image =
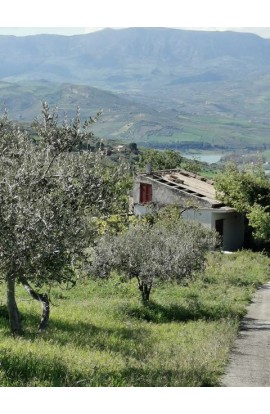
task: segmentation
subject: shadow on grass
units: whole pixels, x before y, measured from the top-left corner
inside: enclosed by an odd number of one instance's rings
[[[29,348],[29,352],[20,352],[20,348],[16,349],[6,348],[1,351],[0,382],[1,386],[84,387],[125,387],[130,386],[151,387],[156,386],[160,387],[177,386],[216,386],[215,379],[212,373],[204,368],[200,370],[195,366],[188,369],[183,367],[168,368],[163,365],[153,367],[149,358],[155,347],[155,343],[147,327],[117,327],[99,327],[83,321],[74,322],[59,320],[52,318],[49,324],[48,333],[38,337],[32,328],[38,326],[39,318],[24,311],[23,318],[25,329],[25,334],[19,341],[27,341]],[[78,349],[103,351],[123,355],[126,361],[126,367],[105,370],[104,366],[97,366],[93,359],[93,364],[88,360],[89,369],[81,371],[61,357],[59,350],[55,353],[53,345],[61,345],[65,354],[65,345],[72,345]],[[165,307],[151,302],[147,307],[125,308],[125,315],[130,312],[131,316],[152,321],[156,318],[155,322],[166,322],[176,320],[190,320],[196,313],[178,306]],[[40,351],[36,348],[31,352],[30,340],[34,342],[36,338]],[[47,343],[53,348],[51,353],[47,347],[44,352],[41,347]],[[74,354],[75,358],[85,358],[85,352],[82,356]],[[138,366],[134,366],[134,359],[138,361]],[[144,316],[147,311],[151,313]]]
[[[147,329],[143,328],[123,327],[100,327],[92,324],[79,321],[75,323],[52,320],[50,324],[50,336],[55,340],[62,345],[69,343],[73,344],[84,349],[96,349],[99,351],[106,351],[120,353],[124,355],[129,355],[138,358],[144,357],[147,349],[147,353],[151,351],[152,345],[151,336]]]
[[[194,367],[187,369],[179,367],[168,369],[161,365],[158,367],[151,367],[151,362],[147,365],[140,367],[129,366],[128,361],[125,368],[112,370],[108,370],[104,367],[99,367],[93,364],[87,371],[81,372],[70,369],[58,358],[46,355],[45,356],[28,353],[28,354],[15,353],[10,350],[4,349],[1,355],[1,359],[0,382],[1,386],[25,387],[29,386],[50,387],[127,387],[131,386],[140,387],[163,387],[176,386],[180,387],[201,386],[216,386],[216,379],[211,370],[201,369]]]
[[[80,372],[70,369],[59,360],[46,356],[46,358],[39,357],[35,355],[27,355],[15,354],[8,351],[2,352],[1,359],[1,376],[0,380],[2,386],[25,387],[113,387],[174,387],[190,387],[195,386],[206,387],[217,385],[215,377],[204,369],[198,372],[198,369],[170,369],[162,367],[158,368],[151,367],[151,361],[148,365],[141,368],[136,368],[131,365],[123,369],[107,370],[103,367],[100,368],[94,365],[85,372]]]
[[[20,340],[30,340],[34,341],[37,339],[53,344],[57,344],[62,346],[69,345],[86,350],[94,350],[119,353],[123,355],[138,358],[143,358],[151,351],[153,344],[150,332],[146,328],[140,327],[125,327],[121,326],[109,327],[100,327],[93,324],[81,321],[74,322],[59,320],[52,318],[50,319],[47,331],[41,335],[36,330],[39,323],[39,318],[35,315],[24,312],[22,316],[24,332]],[[10,335],[9,330],[6,329],[6,336]],[[8,321],[5,321],[7,329],[8,327]]]
[[[1,352],[0,384],[3,386],[23,387],[30,386],[52,386],[56,387],[63,386],[72,386],[82,380],[82,373],[70,371],[64,363],[54,357],[45,356],[32,354],[31,352],[27,354],[23,353],[15,352],[9,349],[3,349]]]
[[[210,387],[217,386],[217,378],[210,370],[208,371],[204,368],[199,370],[198,367],[190,367],[190,369],[181,367],[168,369],[161,365],[160,368],[153,368],[150,363],[147,369],[141,368],[128,367],[119,373],[119,383],[121,379],[125,381],[126,386],[139,387]],[[106,377],[102,381],[102,376],[99,380],[100,384],[105,383],[105,386],[111,386],[106,384]]]
[[[230,317],[235,318],[241,316],[238,311],[218,303],[209,305],[198,302],[192,302],[187,305],[176,305],[176,304],[165,306],[151,301],[144,305],[134,307],[129,309],[125,309],[126,314],[130,317],[155,323],[184,322],[200,320],[200,319],[216,321],[217,320]]]
[[[92,378],[85,378],[81,386],[104,387],[210,387],[217,386],[217,381],[216,376],[204,369],[202,371],[195,368],[188,369],[182,368],[170,369],[166,368],[161,365],[160,368],[151,367],[151,363],[146,367],[138,368],[126,366],[126,368],[119,371],[111,371],[97,370]]]

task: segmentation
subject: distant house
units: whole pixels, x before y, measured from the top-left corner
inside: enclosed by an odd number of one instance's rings
[[[116,148],[117,151],[120,152],[124,152],[126,148],[124,145],[118,145]]]
[[[169,205],[178,205],[182,211],[182,217],[187,220],[197,221],[209,229],[214,229],[219,233],[222,238],[222,246],[223,250],[234,251],[243,247],[245,230],[244,217],[233,209],[225,205],[220,201],[216,199],[215,189],[212,181],[186,171],[180,170],[166,170],[139,174],[135,180],[133,188],[133,206],[135,215],[144,215],[151,212],[154,207],[159,209]]]

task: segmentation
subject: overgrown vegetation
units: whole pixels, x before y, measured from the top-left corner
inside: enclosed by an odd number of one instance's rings
[[[142,219],[128,218],[128,190],[131,184],[131,164],[141,169],[150,162],[155,169],[171,169],[182,167],[185,162],[179,153],[172,151],[139,150],[136,143],[130,144],[122,159],[130,157],[126,170],[109,157],[108,150],[103,143],[95,140],[90,128],[94,119],[82,124],[79,115],[71,122],[66,119],[59,125],[57,113],[44,104],[41,120],[36,120],[33,125],[35,133],[22,131],[5,116],[0,119],[0,184],[1,188],[0,219],[0,337],[2,347],[0,357],[0,386],[217,386],[242,317],[256,288],[268,280],[270,259],[266,256],[245,251],[228,256],[216,252],[208,253],[217,246],[216,235],[198,224],[181,221],[179,209],[172,207]],[[223,182],[218,176],[217,186],[224,200],[246,214],[259,239],[269,237],[269,183],[262,174],[241,173],[235,168],[225,173]],[[32,298],[42,304],[42,315],[38,334],[35,328],[38,318],[36,304]],[[142,295],[142,303],[136,293],[136,279]],[[45,334],[50,314],[52,323]],[[31,299],[27,298],[23,287],[30,293]],[[40,293],[39,288],[46,289],[46,293]],[[14,336],[9,336],[9,327]]]
[[[215,232],[208,230],[198,223],[187,222],[178,217],[176,220],[159,220],[155,223],[138,222],[134,225],[130,225],[128,229],[118,234],[112,235],[110,231],[98,240],[92,252],[90,269],[89,271],[99,277],[108,279],[112,271],[116,271],[124,276],[128,278],[136,278],[138,283],[138,287],[141,292],[143,301],[149,301],[151,289],[157,281],[180,281],[191,276],[196,272],[200,271],[204,268],[206,256],[206,252],[215,248],[217,241]]]
[[[48,294],[35,291],[32,287],[49,289],[55,283],[73,283],[76,278],[76,269],[81,262],[84,249],[88,247],[93,239],[93,229],[91,218],[115,212],[121,212],[128,208],[127,185],[121,166],[110,166],[103,162],[100,157],[88,150],[82,149],[89,138],[93,136],[89,128],[95,120],[91,118],[85,123],[81,122],[79,112],[74,120],[66,119],[59,125],[57,110],[50,111],[48,105],[44,103],[41,120],[36,119],[33,125],[36,135],[33,141],[28,133],[21,130],[4,115],[0,120],[0,278],[7,285],[7,304],[11,331],[16,335],[22,330],[19,310],[16,303],[15,287],[18,282],[25,287],[32,297],[42,303],[42,318],[38,329],[45,330],[49,317],[49,307]]]
[[[225,172],[218,174],[215,180],[215,187],[217,191],[217,196],[228,205],[234,207],[237,211],[246,215],[254,236],[255,240],[266,244],[270,244],[270,182],[264,171],[261,167],[257,166],[254,168],[250,167],[240,171],[235,164],[228,164]]]
[[[39,310],[36,302],[31,300],[21,288],[18,302],[21,312],[25,329],[24,337],[10,338],[3,285],[0,285],[0,336],[1,342],[0,365],[0,386],[57,386],[77,387],[89,386],[93,387],[106,386],[148,386],[173,387],[218,386],[228,358],[228,353],[237,334],[239,319],[245,314],[247,305],[256,288],[269,279],[269,259],[262,254],[244,251],[233,255],[224,255],[219,253],[209,254],[206,271],[194,281],[180,286],[174,283],[161,283],[152,293],[152,300],[148,306],[143,306],[136,293],[137,289],[134,279],[125,283],[117,275],[108,281],[92,281],[86,280],[71,290],[66,291],[57,286],[51,290],[51,321],[47,333],[41,335],[36,333],[35,326],[39,318]]]

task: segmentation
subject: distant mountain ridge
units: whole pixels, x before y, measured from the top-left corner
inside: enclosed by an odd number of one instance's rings
[[[152,146],[180,146],[234,148],[269,147],[270,77],[270,40],[252,34],[231,32],[206,32],[159,28],[131,28],[118,30],[107,29],[85,35],[68,36],[52,35],[38,35],[22,37],[0,36],[0,108],[7,106],[13,118],[30,121],[39,112],[41,99],[57,105],[69,114],[79,106],[83,115],[94,114],[96,110],[103,109],[102,120],[96,128],[100,136],[124,139]]]
[[[43,79],[60,82],[80,83],[103,88],[115,90],[120,86],[122,90],[127,91],[136,85],[140,89],[139,83],[149,88],[156,85],[155,78],[160,79],[165,75],[169,84],[174,82],[178,77],[192,73],[197,75],[203,71],[207,73],[210,63],[220,78],[235,76],[241,64],[245,76],[251,71],[257,70],[264,71],[270,67],[270,40],[252,34],[229,32],[202,32],[160,28],[131,28],[118,30],[108,29],[84,35],[69,36],[51,35],[38,35],[22,37],[8,36],[0,36],[0,79],[14,81],[18,80]],[[226,68],[234,71],[226,74]]]

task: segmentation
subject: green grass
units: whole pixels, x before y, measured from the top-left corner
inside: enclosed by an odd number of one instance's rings
[[[162,132],[158,133],[154,131],[142,135],[136,130],[136,142],[141,145],[150,144],[159,146],[163,144],[172,145],[180,144],[184,141],[185,143],[192,142],[195,149],[194,143],[207,143],[230,151],[233,149],[251,149],[255,148],[261,151],[264,144],[268,144],[268,135],[269,125],[259,120],[252,122],[248,119],[240,117],[234,118],[234,116],[228,115],[221,117],[217,114],[207,115],[203,115],[191,114],[193,115],[178,116],[176,124],[178,131],[174,132],[168,125],[163,124]]]
[[[47,333],[41,335],[35,332],[38,325],[40,308],[37,303],[29,299],[26,293],[18,287],[18,305],[23,317],[24,335],[19,338],[10,337],[6,315],[4,285],[0,290],[0,386],[97,387],[181,387],[218,386],[227,361],[230,349],[237,334],[240,319],[245,314],[247,306],[256,288],[269,279],[269,259],[262,255],[248,252],[243,252],[234,255],[210,254],[207,268],[204,274],[181,286],[171,284],[155,286],[149,306],[142,306],[134,280],[123,284],[117,276],[108,282],[86,281],[77,286],[72,290],[53,289],[51,296],[52,302],[51,317]]]

